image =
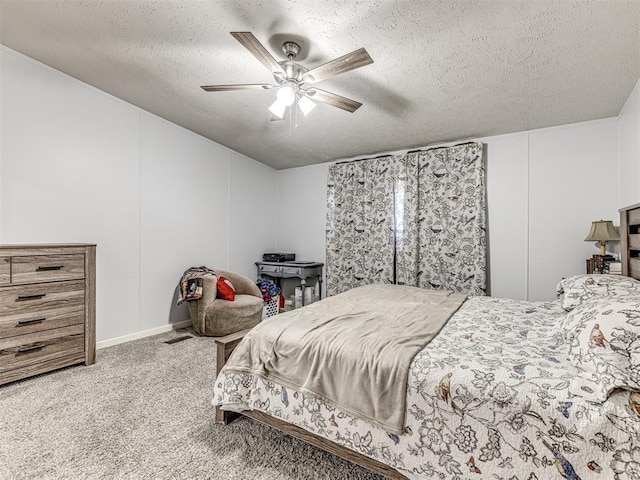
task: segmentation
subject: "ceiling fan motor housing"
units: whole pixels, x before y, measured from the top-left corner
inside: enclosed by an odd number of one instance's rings
[[[282,44],[282,50],[287,58],[290,60],[293,60],[299,54],[301,49],[299,45],[296,43],[292,41],[288,41]]]
[[[285,61],[279,62],[282,68],[285,72],[286,76],[278,75],[274,75],[274,78],[281,84],[287,82],[293,82],[297,84],[302,84],[303,77],[307,70],[306,68],[292,61]]]
[[[286,83],[293,84],[297,86],[303,83],[303,76],[309,70],[293,60],[300,53],[300,47],[296,42],[288,41],[282,44],[282,50],[288,59],[283,61],[278,62],[284,71],[286,75],[278,74],[274,74],[274,77],[278,83],[282,85]]]

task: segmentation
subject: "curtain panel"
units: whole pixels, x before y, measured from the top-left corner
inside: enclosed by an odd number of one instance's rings
[[[432,149],[393,156],[335,164],[330,167],[327,185],[327,295],[333,295],[361,285],[376,283],[395,283],[429,288],[446,289],[473,295],[483,295],[486,290],[486,246],[484,160],[482,144],[470,143],[452,147]]]
[[[427,150],[418,154],[420,191],[417,222],[418,226],[418,260],[417,285],[426,288],[442,288],[472,295],[486,295],[486,208],[484,156],[482,144],[471,143],[452,147]]]
[[[327,295],[333,295],[363,285],[375,283],[393,283],[394,234],[393,229],[393,186],[391,162],[387,157],[375,162],[366,161],[337,164],[330,167],[328,182],[328,201],[331,206],[327,211]]]

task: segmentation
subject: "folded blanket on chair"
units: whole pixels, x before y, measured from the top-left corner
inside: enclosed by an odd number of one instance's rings
[[[215,275],[214,271],[204,266],[198,267],[191,267],[184,272],[181,279],[177,302],[178,305],[185,301],[197,300],[202,298],[203,282],[204,277],[211,275]]]

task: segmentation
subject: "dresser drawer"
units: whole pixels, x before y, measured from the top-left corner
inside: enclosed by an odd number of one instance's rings
[[[79,324],[66,327],[24,335],[0,339],[0,382],[3,374],[11,370],[69,355],[81,354],[84,350],[84,324]]]
[[[282,274],[287,275],[300,275],[302,271],[302,269],[298,267],[282,267]]]
[[[18,314],[4,317],[0,317],[0,339],[13,336],[21,335],[73,325],[84,323],[84,304],[72,307],[67,307],[49,310],[43,310],[36,313]]]
[[[40,282],[55,281],[84,278],[84,254],[57,254],[52,255],[14,256],[12,259],[11,272],[12,270],[11,281],[13,283]]]
[[[11,270],[11,257],[0,257],[0,285],[8,284],[11,280],[10,276]]]
[[[0,320],[7,316],[37,314],[42,311],[84,305],[85,294],[84,289],[84,280],[46,283],[41,284],[0,287]]]
[[[14,368],[0,374],[0,386],[7,383],[19,380],[36,375],[49,372],[53,370],[85,362],[84,352],[78,353],[54,358],[49,360],[43,360],[36,363],[18,368]]]
[[[271,273],[280,273],[282,269],[282,267],[277,265],[260,265],[259,268],[259,272],[268,274]]]

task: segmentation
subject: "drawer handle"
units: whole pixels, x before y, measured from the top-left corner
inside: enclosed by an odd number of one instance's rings
[[[37,344],[26,347],[23,347],[18,349],[18,353],[23,353],[34,352],[42,349],[47,345],[44,343],[40,343],[42,344]]]
[[[18,301],[31,300],[39,299],[44,297],[47,295],[43,293],[40,294],[33,294],[19,295],[18,297]]]
[[[41,317],[43,318],[39,318],[27,320],[23,320],[19,321],[17,325],[18,327],[30,325],[37,324],[44,322],[46,319],[46,317]]]
[[[63,265],[53,265],[49,266],[38,266],[36,270],[37,271],[51,271],[60,270],[65,266]]]

